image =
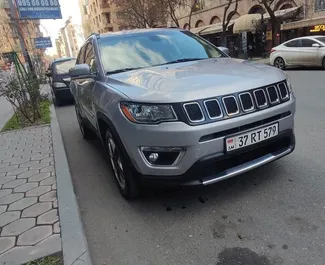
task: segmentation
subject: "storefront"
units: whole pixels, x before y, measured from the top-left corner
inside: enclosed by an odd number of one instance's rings
[[[293,38],[305,36],[320,35],[325,35],[325,15],[324,17],[320,17],[312,19],[304,20],[297,21],[284,24],[281,25],[281,41],[283,42],[289,40]]]

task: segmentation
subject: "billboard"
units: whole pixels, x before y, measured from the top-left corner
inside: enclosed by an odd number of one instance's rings
[[[14,0],[16,1],[16,5],[19,13],[19,18],[22,19],[61,19],[62,17],[59,1],[57,0]]]
[[[34,41],[35,47],[38,49],[44,49],[53,47],[52,45],[51,38],[49,37],[38,37],[40,38],[35,38]]]

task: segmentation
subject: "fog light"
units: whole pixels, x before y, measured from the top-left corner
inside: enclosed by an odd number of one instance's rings
[[[157,153],[151,153],[149,156],[149,162],[154,163],[158,160],[159,156],[159,154]]]
[[[181,148],[171,147],[141,147],[140,150],[145,160],[150,164],[154,166],[174,166],[178,164],[184,155],[185,153],[185,149]]]

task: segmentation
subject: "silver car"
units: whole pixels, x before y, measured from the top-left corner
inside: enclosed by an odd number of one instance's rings
[[[77,60],[77,65],[69,71],[72,78],[71,90],[75,98],[76,115],[84,138],[89,139],[94,131],[98,135],[107,151],[115,177],[122,195],[128,199],[136,198],[140,187],[147,185],[209,185],[254,169],[291,153],[295,147],[294,127],[295,99],[289,80],[283,71],[266,65],[230,58],[218,48],[190,32],[176,29],[147,29],[90,36],[82,47]]]
[[[287,67],[295,67],[306,66],[323,67],[325,70],[325,36],[309,36],[307,37],[295,38],[284,43],[278,46],[271,49],[270,58],[270,64],[274,66],[283,70]]]

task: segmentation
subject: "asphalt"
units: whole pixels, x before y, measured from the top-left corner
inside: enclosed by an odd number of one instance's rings
[[[209,187],[178,190],[149,191],[137,201],[127,202],[120,195],[105,154],[97,140],[89,142],[82,139],[77,123],[73,106],[65,106],[56,109],[72,175],[92,260],[94,265],[112,264],[117,265],[203,264],[234,265],[325,265],[325,151],[325,72],[320,70],[298,71],[287,71],[291,78],[297,98],[296,133],[297,147],[294,153],[280,160],[251,172]]]

